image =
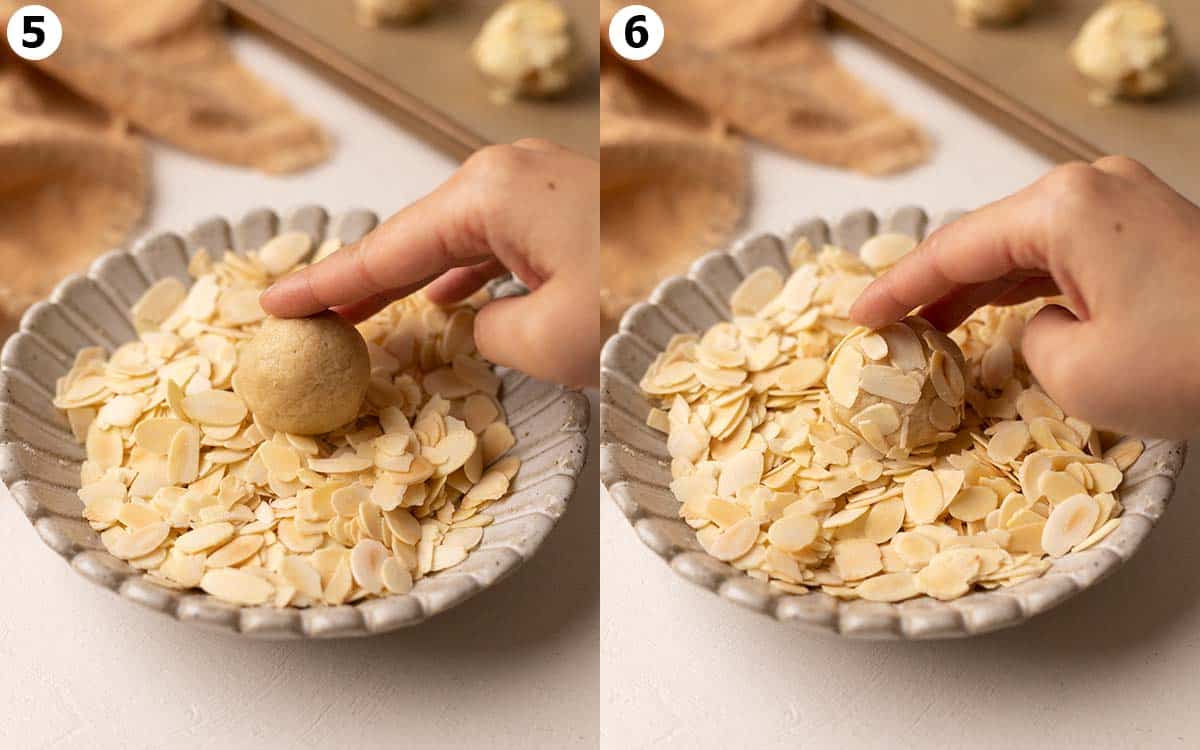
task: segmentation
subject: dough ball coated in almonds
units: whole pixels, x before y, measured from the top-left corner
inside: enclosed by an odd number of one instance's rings
[[[1182,69],[1182,61],[1165,15],[1159,6],[1145,0],[1111,0],[1096,11],[1084,24],[1070,49],[1075,66],[1093,85],[1091,100],[1097,104],[1104,104],[1118,97],[1136,98],[1153,96],[1166,90]]]
[[[274,429],[300,435],[314,435],[331,431],[352,421],[357,417],[368,387],[370,375],[370,362],[366,343],[354,326],[335,313],[327,311],[307,318],[284,319],[268,317],[253,338],[242,347],[234,380],[235,390],[260,422]]]
[[[913,316],[875,331],[861,328],[851,332],[832,353],[826,383],[829,389],[829,415],[832,421],[857,435],[885,455],[903,456],[917,449],[951,437],[962,421],[965,397],[965,358],[957,344],[922,318]]]
[[[568,15],[555,0],[510,0],[500,6],[484,24],[472,46],[471,51],[476,67],[496,85],[498,98],[502,100],[516,96],[535,97],[549,97],[568,88],[574,77],[578,64],[575,36]]]

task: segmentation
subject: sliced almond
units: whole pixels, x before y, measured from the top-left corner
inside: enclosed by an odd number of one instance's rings
[[[480,440],[483,450],[482,456],[484,465],[488,466],[507,453],[515,444],[515,438],[506,423],[496,422],[487,427],[480,436]]]
[[[217,425],[235,425],[241,423],[248,413],[245,404],[236,394],[230,391],[216,391],[208,390],[185,396],[182,402],[182,407],[188,418],[201,423]]]
[[[900,529],[906,516],[906,509],[903,499],[896,497],[872,505],[866,516],[864,531],[865,537],[876,544],[883,544],[890,540]]]
[[[167,456],[167,482],[174,485],[185,485],[191,483],[197,478],[200,466],[200,433],[193,425],[187,425],[181,429],[177,430],[171,440]]]
[[[926,356],[921,341],[914,330],[905,321],[889,325],[878,331],[879,335],[885,339],[891,364],[904,372],[925,370],[926,364]]]
[[[859,346],[865,355],[872,360],[879,361],[888,356],[889,350],[887,342],[884,338],[877,333],[867,333],[858,342]]]
[[[730,305],[732,312],[736,315],[754,315],[783,290],[784,280],[777,270],[767,265],[756,269],[746,276],[730,296]]]
[[[826,376],[826,384],[834,401],[845,408],[851,408],[856,401],[860,385],[861,373],[864,367],[862,355],[853,349],[843,348],[834,358]]]
[[[269,274],[277,276],[289,271],[306,257],[312,249],[312,240],[307,233],[299,231],[283,232],[272,238],[262,245],[258,252],[258,260]]]
[[[912,573],[906,572],[894,572],[881,574],[865,580],[856,589],[859,596],[869,601],[884,602],[897,602],[916,597],[920,592],[917,586],[916,580]]]
[[[238,536],[210,554],[204,560],[204,567],[211,568],[231,567],[238,565],[257,553],[263,547],[264,539],[262,535],[252,534],[253,535]]]
[[[349,558],[345,556],[338,564],[333,575],[324,589],[324,601],[331,605],[340,605],[345,601],[353,586],[353,580]]]
[[[947,508],[951,516],[960,520],[968,522],[981,520],[989,513],[997,508],[999,500],[995,492],[986,486],[973,486],[962,489],[953,499]]]
[[[921,524],[933,523],[943,511],[946,505],[941,484],[933,472],[926,470],[919,470],[910,475],[903,485],[903,498],[907,513],[907,517],[912,523]]]
[[[222,545],[234,536],[234,528],[232,524],[227,522],[221,522],[199,527],[184,534],[175,540],[174,548],[184,553],[196,553]]]
[[[156,549],[166,540],[171,528],[170,524],[163,521],[146,525],[133,531],[122,537],[120,542],[115,551],[116,556],[126,559],[138,558],[149,554]]]
[[[814,542],[820,530],[820,523],[811,515],[798,513],[791,515],[785,516],[771,524],[768,533],[768,538],[771,544],[786,552],[797,552],[806,548]]]
[[[920,399],[921,391],[921,384],[913,377],[902,372],[896,368],[876,365],[867,365],[862,368],[860,379],[860,385],[862,390],[885,399],[902,404],[915,404]]]
[[[300,593],[314,600],[320,600],[323,595],[321,577],[317,570],[306,560],[298,556],[290,555],[284,558],[279,571],[283,578]]]
[[[387,590],[394,594],[407,594],[412,588],[413,582],[410,570],[394,557],[389,557],[382,565],[380,569],[380,576]]]
[[[859,251],[859,255],[865,263],[873,269],[879,270],[889,267],[897,262],[916,247],[917,241],[910,236],[896,233],[881,233],[870,238],[863,243]]]
[[[996,426],[987,447],[988,457],[999,464],[1006,464],[1015,460],[1029,447],[1030,437],[1027,425],[1022,421],[1005,421]]]
[[[244,605],[258,605],[266,603],[274,593],[274,587],[265,579],[242,570],[231,568],[210,569],[202,575],[199,587],[211,595],[232,603]]]
[[[834,558],[842,578],[848,581],[859,580],[874,575],[882,570],[882,559],[878,546],[873,542],[867,539],[854,539],[836,542],[833,547]]]
[[[1100,511],[1099,506],[1092,497],[1082,493],[1072,496],[1054,507],[1045,523],[1041,538],[1041,546],[1045,553],[1053,557],[1058,557],[1065,554],[1091,534],[1095,526]]]
[[[365,590],[377,595],[384,588],[380,570],[384,562],[389,556],[389,550],[376,540],[366,539],[357,543],[351,552],[350,559],[350,566],[355,582]]]
[[[736,559],[747,553],[754,544],[758,536],[759,530],[759,523],[754,518],[746,518],[718,535],[712,545],[708,548],[708,552],[719,560],[728,561]]]

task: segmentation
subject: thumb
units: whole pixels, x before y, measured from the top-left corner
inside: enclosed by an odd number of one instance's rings
[[[1031,372],[1046,391],[1055,401],[1061,404],[1063,395],[1073,392],[1080,359],[1084,323],[1066,308],[1055,304],[1048,304],[1036,313],[1026,325],[1021,346],[1022,353]]]
[[[525,372],[539,379],[574,387],[597,386],[596,354],[600,344],[599,306],[587,303],[587,296],[576,290],[559,274],[529,294],[494,300],[481,308],[475,319],[475,340],[480,353],[489,361]]]

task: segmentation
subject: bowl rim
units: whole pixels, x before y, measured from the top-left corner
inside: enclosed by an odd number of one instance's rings
[[[686,273],[665,278],[646,299],[625,312],[617,332],[606,341],[601,357],[600,430],[601,482],[640,540],[666,562],[677,575],[736,604],[780,621],[849,637],[869,639],[934,639],[970,636],[1018,625],[1093,586],[1134,555],[1167,507],[1186,456],[1186,442],[1146,438],[1144,454],[1129,469],[1120,490],[1125,509],[1120,526],[1094,548],[1060,557],[1044,575],[1008,588],[976,592],[946,603],[925,596],[898,603],[840,600],[819,590],[800,595],[784,593],[707,554],[696,540],[694,531],[678,518],[678,504],[667,486],[670,478],[664,438],[644,423],[650,405],[637,386],[645,369],[674,333],[700,331],[729,315],[727,297],[738,282],[754,269],[767,265],[788,273],[787,251],[801,238],[818,248],[830,242],[856,253],[866,239],[881,233],[901,233],[918,239],[963,214],[955,210],[933,218],[917,206],[902,206],[882,219],[868,208],[854,209],[832,224],[819,217],[807,219],[778,234],[752,234],[697,259]]]
[[[195,589],[175,591],[144,580],[140,572],[109,554],[80,516],[78,465],[82,452],[49,401],[54,389],[31,371],[68,367],[79,347],[98,344],[110,349],[130,339],[128,308],[149,284],[170,275],[191,286],[185,263],[199,247],[224,247],[240,253],[283,231],[304,231],[312,237],[314,250],[324,238],[336,236],[347,244],[366,234],[380,221],[374,212],[355,208],[332,216],[322,206],[304,205],[281,215],[266,207],[253,208],[236,221],[213,215],[182,233],[166,231],[147,235],[129,250],[116,249],[99,256],[85,272],[66,276],[45,299],[32,304],[0,351],[0,479],[44,542],[84,577],[128,600],[187,623],[259,638],[331,638],[372,635],[412,626],[450,609],[508,576],[534,555],[566,509],[587,458],[590,406],[583,393],[539,381],[518,371],[496,367],[503,384],[502,395],[517,442],[512,451],[522,457],[522,467],[505,502],[513,501],[512,513],[489,526],[482,543],[458,567],[421,579],[411,592],[337,606],[295,607],[240,606],[220,601]],[[495,297],[524,293],[525,288],[506,276],[488,286]]]

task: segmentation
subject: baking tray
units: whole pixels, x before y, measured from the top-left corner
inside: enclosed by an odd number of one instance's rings
[[[459,159],[484,145],[533,136],[546,138],[591,156],[599,156],[598,7],[596,0],[561,0],[572,19],[585,59],[585,70],[567,93],[551,100],[519,100],[500,105],[491,100],[489,83],[474,69],[467,49],[485,20],[500,3],[496,0],[447,0],[421,22],[408,26],[363,27],[355,19],[354,0],[222,0],[237,21],[264,33],[270,41],[310,61],[339,84],[362,97],[429,142]]]
[[[1040,0],[1027,20],[1013,27],[966,29],[956,24],[950,0],[818,0],[832,13],[834,24],[857,31],[896,58],[1054,159],[1094,159],[1106,154],[1123,154],[1140,160],[1189,198],[1200,199],[1200,94],[1195,65],[1200,49],[1200,8],[1194,0],[1157,0],[1170,19],[1187,63],[1187,70],[1169,96],[1146,102],[1118,102],[1101,108],[1088,103],[1088,87],[1076,72],[1068,56],[1068,46],[1088,16],[1101,4],[1098,0]]]

